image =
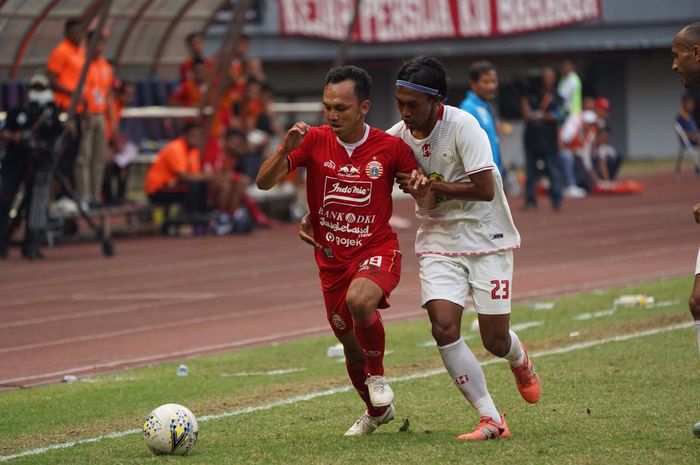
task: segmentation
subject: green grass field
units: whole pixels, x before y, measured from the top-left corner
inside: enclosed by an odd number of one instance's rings
[[[531,324],[518,332],[532,354],[543,381],[543,398],[538,405],[528,405],[520,398],[506,364],[487,355],[470,325],[474,315],[466,314],[463,324],[466,340],[482,362],[492,396],[500,410],[507,412],[512,437],[506,440],[464,444],[453,440],[478,420],[443,370],[426,320],[388,325],[386,367],[396,394],[397,419],[366,438],[343,438],[343,434],[362,412],[364,405],[349,387],[343,363],[326,356],[326,348],[335,343],[331,336],[245,350],[187,361],[189,377],[176,377],[177,363],[127,371],[75,382],[0,393],[0,461],[16,464],[341,464],[441,464],[454,463],[521,464],[699,464],[700,442],[690,430],[699,419],[700,361],[686,303],[692,280],[688,277],[557,299],[552,310],[536,310],[526,304],[514,307],[511,324]],[[139,431],[149,410],[168,401],[187,405],[201,419],[198,444],[189,457],[154,457],[149,452]],[[654,308],[627,308],[610,311],[615,296],[642,293],[656,297]],[[408,432],[398,432],[405,418],[411,423]]]

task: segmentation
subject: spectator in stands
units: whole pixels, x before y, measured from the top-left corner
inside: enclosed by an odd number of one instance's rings
[[[135,144],[129,140],[127,132],[121,131],[120,124],[122,111],[133,99],[135,91],[134,83],[124,80],[118,80],[114,86],[111,112],[106,112],[106,130],[108,145],[108,160],[103,187],[103,196],[106,204],[118,205],[124,203],[126,199],[126,190],[129,172],[131,164],[138,154],[138,150]]]
[[[610,110],[611,106],[609,100],[604,97],[599,97],[595,99],[594,110],[598,117],[598,127],[604,127],[609,126],[609,122]]]
[[[76,190],[82,202],[92,208],[99,207],[102,203],[101,195],[105,170],[107,145],[106,114],[112,110],[112,100],[113,74],[112,67],[103,56],[106,45],[106,37],[100,32],[96,41],[94,53],[90,60],[83,94],[87,105],[82,122],[82,133],[78,155],[75,162],[75,172]],[[99,32],[91,30],[88,35],[88,41]],[[110,121],[114,120],[113,114],[107,117]]]
[[[489,104],[494,98],[498,88],[498,80],[496,68],[493,64],[487,61],[479,61],[472,64],[469,69],[469,82],[470,90],[465,98],[459,106],[459,108],[469,113],[475,117],[482,129],[486,132],[490,143],[493,159],[502,177],[504,176],[504,169],[500,151],[500,146],[496,122]]]
[[[263,83],[260,96],[261,106],[261,111],[255,124],[255,128],[264,132],[271,138],[277,138],[281,139],[284,135],[285,131],[281,127],[278,122],[274,111],[271,106],[274,98],[274,90],[269,84]]]
[[[85,62],[86,49],[81,45],[84,28],[80,18],[68,18],[64,25],[64,40],[51,52],[47,65],[47,73],[53,93],[56,106],[62,111],[68,110],[72,94],[78,83],[82,68]],[[81,128],[79,113],[83,110],[80,104],[76,109],[76,118],[67,125],[69,136],[64,150],[59,159],[58,168],[68,181],[73,179],[75,158],[78,154]]]
[[[595,101],[591,96],[583,99],[583,112],[571,114],[565,119],[559,132],[560,147],[559,154],[565,188],[562,195],[567,198],[581,198],[587,196],[587,190],[578,185],[577,179],[586,178],[590,170],[585,169],[586,165],[593,168],[583,160],[590,152],[590,146],[593,142],[597,126],[598,118],[594,111]],[[583,168],[585,173],[576,173]],[[591,182],[586,182],[586,186],[591,186]]]
[[[194,122],[187,122],[183,128],[182,135],[168,144],[160,150],[155,161],[148,169],[145,181],[145,190],[151,201],[160,204],[178,203],[182,205],[188,213],[204,212],[206,208],[206,183],[212,178],[211,174],[201,172],[200,147],[202,140],[202,129]]]
[[[691,94],[685,93],[682,97],[678,114],[675,120],[684,131],[691,145],[697,148],[700,141],[700,132],[693,115],[697,104]]]
[[[64,40],[51,52],[47,66],[47,70],[56,105],[63,111],[67,110],[74,90],[78,83],[80,75],[85,59],[86,50],[81,44],[83,29],[82,21],[77,18],[69,18],[64,24]]]
[[[610,131],[609,127],[604,127],[597,130],[591,152],[592,165],[599,180],[604,181],[613,181],[617,179],[617,176],[622,163],[622,158],[615,148],[609,142]]]
[[[162,204],[178,203],[183,206],[186,213],[192,214],[203,213],[209,210],[207,200],[209,194],[212,200],[212,207],[215,211],[215,225],[232,225],[231,216],[240,204],[240,190],[239,183],[235,181],[226,173],[207,171],[202,170],[199,146],[202,144],[203,131],[195,122],[189,122],[184,125],[182,136],[167,144],[160,152],[146,174],[145,187],[146,192],[153,203]]]
[[[231,128],[226,133],[224,147],[224,169],[229,169],[245,177],[250,185],[250,180],[255,179],[261,165],[263,156],[262,151],[249,143],[249,135],[240,129],[236,128]]]
[[[196,62],[203,62],[208,72],[213,71],[213,61],[209,58],[205,57],[204,52],[204,34],[199,31],[189,33],[186,37],[185,42],[189,56],[180,65],[180,83],[194,78],[193,67]]]
[[[558,126],[561,119],[561,110],[562,100],[556,89],[556,73],[552,67],[544,67],[540,77],[521,99],[521,109],[525,123],[524,144],[526,155],[526,201],[523,208],[527,210],[536,208],[535,184],[539,176],[537,165],[538,160],[543,160],[550,182],[549,193],[551,198],[552,206],[555,211],[560,210],[562,199],[562,190],[559,169],[557,161],[558,149]]]
[[[200,58],[195,58],[191,64],[188,78],[182,81],[174,91],[170,97],[170,104],[176,106],[196,107],[200,104],[206,95],[208,88],[208,69],[205,61]]]
[[[574,115],[579,114],[582,110],[582,85],[581,80],[575,69],[573,61],[569,59],[562,60],[560,68],[561,76],[557,88],[559,94],[563,100],[562,110],[562,117],[566,118],[570,115]]]

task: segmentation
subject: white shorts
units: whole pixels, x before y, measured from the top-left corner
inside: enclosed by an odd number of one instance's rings
[[[419,256],[421,288],[421,306],[426,309],[426,303],[432,300],[447,300],[463,307],[471,288],[477,313],[490,315],[507,314],[511,311],[512,277],[513,269],[513,252],[509,250],[486,255],[470,256],[450,256],[434,254],[424,254]]]
[[[696,275],[700,274],[700,250],[699,248],[696,263],[695,275]]]

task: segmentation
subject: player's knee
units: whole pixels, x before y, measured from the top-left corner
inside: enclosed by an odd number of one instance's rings
[[[346,303],[354,319],[358,320],[363,320],[369,317],[377,307],[365,293],[349,291],[346,297]]]
[[[501,358],[505,356],[509,351],[510,347],[510,338],[508,337],[497,335],[492,335],[483,338],[483,344],[486,349],[492,354],[497,357]]]
[[[460,326],[451,322],[433,322],[432,327],[432,335],[438,346],[444,346],[457,340],[460,336]]]
[[[700,320],[700,293],[694,293],[690,295],[689,304],[689,309],[693,317],[693,319],[697,321]]]

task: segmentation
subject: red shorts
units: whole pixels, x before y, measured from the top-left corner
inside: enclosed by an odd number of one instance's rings
[[[377,284],[383,290],[383,295],[378,304],[378,308],[389,308],[388,299],[392,291],[399,283],[401,267],[401,252],[393,251],[386,254],[373,256],[351,264],[345,272],[335,273],[321,272],[320,274],[328,321],[337,338],[353,331],[353,320],[346,302],[346,295],[352,281],[358,278],[366,278]]]

